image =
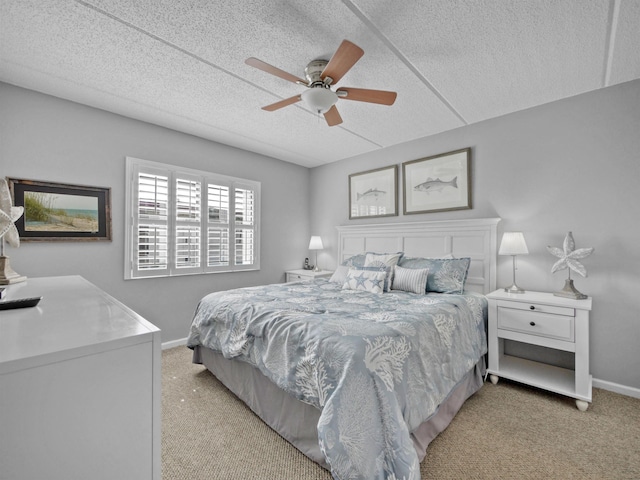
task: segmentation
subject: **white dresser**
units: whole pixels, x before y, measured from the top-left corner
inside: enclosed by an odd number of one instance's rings
[[[26,282],[7,286],[3,300],[39,296],[43,297],[37,307],[0,311],[0,480],[135,479],[161,479],[161,355],[160,330],[130,309],[81,277],[69,277],[29,278]]]

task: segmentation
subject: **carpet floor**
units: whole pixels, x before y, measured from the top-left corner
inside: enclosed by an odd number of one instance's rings
[[[640,479],[640,400],[599,389],[593,390],[593,402],[586,413],[578,411],[572,399],[501,380],[496,386],[488,382],[466,402],[449,427],[432,442],[421,465],[421,478],[426,479]],[[164,480],[178,480],[199,478],[215,480],[331,480],[331,474],[311,461],[272,430],[203,367],[191,363],[191,351],[184,346],[162,351],[162,467]]]

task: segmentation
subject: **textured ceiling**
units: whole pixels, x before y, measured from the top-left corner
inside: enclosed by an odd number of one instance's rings
[[[1,0],[0,5],[0,80],[10,83],[305,166],[317,166],[607,86],[640,78],[640,0],[325,0],[321,3],[296,0]],[[259,108],[302,92],[304,88],[246,65],[243,60],[253,56],[302,78],[305,65],[315,58],[329,58],[345,38],[364,49],[364,57],[339,81],[338,86],[398,91],[398,98],[392,107],[342,100],[336,104],[345,123],[331,127],[300,103],[270,113]]]

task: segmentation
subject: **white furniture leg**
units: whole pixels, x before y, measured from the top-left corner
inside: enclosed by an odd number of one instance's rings
[[[587,410],[589,405],[589,403],[585,401],[581,400],[576,400],[576,405],[578,409],[579,410],[583,412]]]
[[[492,384],[496,385],[498,383],[499,377],[495,375],[490,375],[489,377]]]

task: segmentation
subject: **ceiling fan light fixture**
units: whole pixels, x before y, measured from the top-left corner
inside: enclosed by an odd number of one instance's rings
[[[303,101],[314,113],[323,114],[327,112],[338,100],[338,95],[328,88],[320,87],[306,89],[301,95]]]

